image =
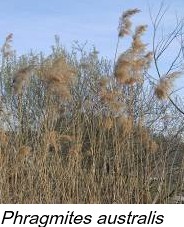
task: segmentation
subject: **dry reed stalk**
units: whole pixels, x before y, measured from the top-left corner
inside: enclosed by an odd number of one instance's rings
[[[4,153],[3,155],[0,151],[0,172],[1,170],[1,169],[5,163],[5,158],[6,160]]]
[[[50,132],[46,133],[46,138],[45,136],[47,147],[48,148],[51,146],[53,146],[56,152],[59,150],[60,140],[60,136],[58,132],[56,131],[48,131]]]
[[[158,151],[159,145],[152,139],[153,140],[149,140],[148,147],[149,151],[154,153]]]
[[[116,93],[115,92],[111,90],[111,91],[107,89],[103,89],[102,91],[101,89],[100,95],[102,103],[105,103],[103,104],[107,103],[114,102],[114,101],[116,97]]]
[[[4,146],[7,146],[9,141],[9,138],[4,131],[1,130],[0,133],[0,144]]]
[[[83,104],[85,110],[86,108],[86,110],[92,108],[94,104],[95,103],[90,100],[86,99]]]
[[[21,147],[20,148],[17,154],[17,159],[20,161],[24,160],[26,158],[30,155],[31,149],[31,147],[25,145]]]
[[[114,113],[118,113],[119,112],[125,107],[124,103],[120,102],[121,101],[114,100],[114,102],[109,103],[110,111],[111,109]]]
[[[75,143],[77,144],[73,144],[69,149],[69,155],[74,156],[79,155],[81,151],[82,147],[82,143]]]
[[[113,127],[114,123],[113,119],[111,119],[113,118],[108,116],[104,118],[102,124],[105,129],[109,130]]]
[[[143,144],[141,145],[145,145],[146,149],[150,152],[153,153],[157,151],[158,149],[158,144],[152,139],[150,134],[147,129],[140,124],[138,127],[138,131],[141,143]]]
[[[124,134],[128,134],[132,132],[133,128],[133,119],[131,117],[121,116],[122,117],[118,117],[117,122],[119,126],[122,133]]]
[[[168,98],[170,91],[173,85],[174,80],[179,77],[182,73],[180,72],[174,72],[169,74],[165,76],[161,77],[158,83],[155,88],[155,94],[158,99],[163,100]]]
[[[70,142],[74,141],[74,137],[69,135],[60,135],[60,139],[61,141]]]
[[[57,143],[57,141],[59,137],[58,132],[54,131],[52,131],[48,133],[48,140],[50,144],[54,144],[56,141]]]
[[[141,140],[147,142],[149,140],[150,136],[147,129],[145,127],[141,125],[139,125],[138,128],[138,132],[141,138]]]

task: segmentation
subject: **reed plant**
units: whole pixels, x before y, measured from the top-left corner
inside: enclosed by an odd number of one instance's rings
[[[118,32],[118,40],[114,62],[98,57],[98,53],[94,48],[88,52],[77,44],[71,53],[65,50],[60,43],[58,37],[50,55],[36,54],[31,53],[18,57],[12,49],[11,45],[13,34],[8,35],[2,48],[1,72],[0,127],[0,203],[7,203],[160,203],[170,203],[173,196],[182,194],[184,190],[183,185],[184,162],[183,155],[183,117],[168,100],[174,79],[181,75],[180,71],[167,74],[160,78],[157,83],[150,83],[149,70],[154,58],[154,52],[147,50],[146,44],[140,39],[147,28],[146,24],[133,28],[131,17],[140,12],[137,8],[124,12],[121,17]],[[125,35],[131,39],[131,45],[118,56],[119,43],[123,41]]]

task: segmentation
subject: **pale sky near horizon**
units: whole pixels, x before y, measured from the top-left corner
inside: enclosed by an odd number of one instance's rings
[[[2,45],[4,39],[8,33],[14,33],[14,40],[13,45],[19,54],[26,53],[31,49],[38,52],[41,51],[48,53],[54,42],[54,35],[60,36],[63,45],[70,48],[74,40],[78,40],[81,44],[87,41],[89,46],[95,45],[101,55],[110,58],[113,56],[117,39],[117,29],[119,18],[123,11],[132,8],[139,8],[143,12],[135,16],[135,22],[146,24],[150,25],[149,6],[153,12],[158,12],[161,0],[76,0],[6,0],[0,0],[0,45]],[[184,0],[165,0],[165,5],[169,5],[169,9],[166,15],[166,28],[175,24],[176,20],[176,13],[181,17],[184,6]],[[151,42],[151,29],[147,34],[146,41]]]

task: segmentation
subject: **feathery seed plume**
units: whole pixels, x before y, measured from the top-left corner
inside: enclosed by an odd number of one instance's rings
[[[147,25],[141,25],[137,27],[135,31],[135,34],[133,36],[132,48],[133,52],[138,53],[144,52],[145,50],[146,44],[145,44],[141,41],[141,37],[146,30],[147,29]]]
[[[32,70],[32,66],[26,66],[26,67],[19,69],[15,74],[13,80],[13,88],[15,93],[17,94],[21,92],[24,82],[26,82],[29,78],[30,74]]]
[[[155,88],[155,94],[158,99],[163,100],[168,98],[170,91],[173,85],[174,80],[180,76],[181,74],[181,72],[177,71],[179,72],[174,72],[162,77],[159,81],[156,87]]]
[[[126,59],[121,58],[121,55],[120,58],[119,58],[115,68],[115,77],[116,77],[118,82],[122,84],[126,84],[127,79],[128,80],[130,72],[131,66],[131,62],[128,60],[124,60]]]
[[[131,32],[131,28],[132,22],[131,24],[130,18],[137,13],[141,12],[140,11],[139,9],[135,8],[136,9],[131,9],[124,12],[121,17],[120,20],[118,29],[119,33],[119,37],[124,37],[125,35],[129,35]]]
[[[44,73],[43,78],[48,84],[51,91],[59,95],[64,98],[68,99],[71,97],[70,92],[70,87],[75,80],[75,71],[73,67],[67,63],[65,58],[64,57],[60,57],[56,59],[55,59],[52,65],[46,69]]]
[[[13,37],[13,33],[11,33],[6,37],[5,42],[2,47],[1,51],[4,57],[9,57],[13,55],[13,51],[10,49],[12,48],[11,45]]]

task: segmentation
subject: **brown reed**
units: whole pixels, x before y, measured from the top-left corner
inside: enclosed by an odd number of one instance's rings
[[[140,12],[140,10],[136,8],[135,9],[131,9],[124,12],[123,13],[120,19],[118,30],[119,32],[119,37],[124,37],[125,35],[129,35],[131,32],[131,28],[132,24],[130,20],[131,17],[136,14]]]
[[[155,88],[155,94],[158,99],[162,100],[167,99],[172,88],[174,82],[176,78],[178,78],[183,73],[175,71],[177,72],[174,72],[162,77],[158,82],[158,83]]]
[[[2,47],[1,50],[2,53],[5,58],[13,56],[13,53],[11,44],[13,40],[13,33],[11,33],[6,37],[5,42]]]
[[[151,203],[155,201],[159,203],[168,203],[171,193],[182,193],[183,161],[183,122],[175,110],[167,104],[161,105],[153,96],[152,86],[144,82],[146,78],[144,72],[150,65],[153,53],[146,51],[146,47],[141,40],[141,36],[146,31],[146,26],[138,26],[132,36],[132,44],[119,58],[116,65],[115,78],[113,73],[114,67],[105,60],[99,60],[96,53],[88,53],[79,47],[79,52],[70,54],[60,46],[58,42],[51,55],[47,57],[40,55],[36,59],[34,73],[39,77],[32,77],[30,81],[30,89],[26,90],[26,95],[20,98],[12,95],[9,85],[11,82],[4,72],[17,72],[14,83],[15,91],[20,92],[32,69],[28,70],[26,65],[32,65],[33,53],[20,59],[9,60],[4,61],[1,84],[3,88],[1,92],[3,109],[0,120],[9,126],[8,130],[2,127],[0,134],[0,203],[48,203],[83,203]],[[138,10],[127,11],[122,17],[122,25],[119,37],[132,34],[130,17],[134,15]],[[171,115],[170,124],[163,127],[163,119],[167,112]],[[164,80],[173,81],[176,75],[170,74],[160,79]],[[72,98],[68,101],[63,102],[62,96]],[[10,110],[11,116],[6,113]],[[85,61],[85,65],[80,64]],[[77,64],[77,68],[72,66]]]
[[[120,115],[117,119],[117,124],[120,130],[120,133],[124,135],[131,133],[133,129],[133,119],[132,117],[128,117],[123,115],[121,117]]]
[[[13,80],[13,87],[15,94],[17,94],[21,93],[23,86],[26,82],[28,82],[29,79],[33,68],[31,67],[33,66],[28,66],[21,68],[16,72],[15,72]]]
[[[5,132],[2,130],[0,132],[0,144],[4,146],[7,146],[9,141],[9,139]]]
[[[42,78],[44,80],[48,83],[49,87],[49,88],[52,92],[57,94],[61,96],[61,97],[65,99],[69,99],[71,98],[70,91],[70,86],[75,82],[76,76],[74,68],[66,61],[65,57],[61,56],[63,57],[59,57],[53,60],[52,65],[50,66],[45,67],[44,72]]]
[[[103,122],[103,127],[108,130],[109,130],[113,127],[114,123],[113,119],[111,117],[107,116],[108,117],[104,117]]]
[[[21,146],[17,154],[17,158],[19,161],[23,160],[28,157],[31,153],[30,154],[31,150],[31,147],[24,145],[22,146]]]
[[[139,53],[139,54],[145,51],[146,44],[145,44],[141,41],[141,37],[144,33],[146,31],[147,27],[146,25],[141,25],[137,27],[136,28],[135,33],[132,38],[133,38],[132,45],[132,49],[134,53]]]

